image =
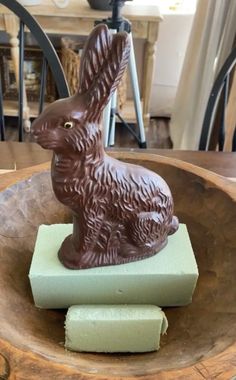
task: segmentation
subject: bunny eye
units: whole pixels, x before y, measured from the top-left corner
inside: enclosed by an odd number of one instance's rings
[[[69,129],[73,128],[74,124],[72,121],[68,121],[64,123],[63,128],[68,129]]]

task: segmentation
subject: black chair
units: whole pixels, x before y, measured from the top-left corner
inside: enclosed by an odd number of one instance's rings
[[[206,110],[201,133],[199,146],[199,150],[215,150],[218,148],[219,151],[223,151],[227,131],[226,118],[226,110],[229,98],[230,91],[234,74],[235,76],[236,56],[236,47],[234,47],[226,60],[219,73],[216,79],[210,94]],[[232,151],[236,151],[236,130],[234,127],[234,131],[232,135]]]
[[[42,61],[40,79],[40,86],[38,104],[38,114],[42,111],[44,105],[47,76],[49,71],[55,83],[56,91],[56,97],[61,98],[69,97],[69,91],[66,79],[58,56],[51,42],[38,23],[32,15],[19,3],[15,0],[0,0],[0,4],[5,6],[19,18],[19,77],[18,100],[18,131],[19,141],[23,141],[24,134],[23,121],[24,80],[24,65],[25,43],[25,25],[31,33],[38,45],[38,47],[42,52]],[[1,140],[5,140],[4,106],[3,102],[2,83],[3,79],[0,75],[0,136]]]

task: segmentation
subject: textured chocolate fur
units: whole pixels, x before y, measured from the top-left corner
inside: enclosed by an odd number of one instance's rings
[[[54,152],[51,172],[53,188],[57,198],[72,210],[74,219],[73,224],[73,234],[65,239],[59,251],[59,258],[66,267],[75,269],[118,264],[139,260],[153,255],[166,245],[168,235],[176,231],[178,227],[178,220],[173,214],[173,201],[171,193],[165,181],[155,173],[141,167],[120,162],[108,156],[103,149],[101,126],[101,118],[102,112],[119,83],[128,61],[130,48],[129,37],[125,32],[112,35],[105,25],[99,25],[92,32],[88,39],[81,60],[79,92],[70,98],[57,101],[50,105],[38,118],[32,126],[32,131],[38,143],[45,149],[52,149]]]

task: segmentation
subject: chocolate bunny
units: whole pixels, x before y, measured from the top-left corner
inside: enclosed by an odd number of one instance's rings
[[[173,214],[173,202],[171,193],[168,186],[162,178],[155,173],[142,167],[121,162],[108,156],[103,149],[101,126],[102,112],[119,83],[128,61],[130,48],[129,36],[124,32],[113,35],[105,25],[100,24],[93,30],[88,39],[81,58],[79,89],[75,95],[69,98],[59,100],[49,105],[32,125],[32,131],[38,143],[45,149],[50,149],[54,151],[51,170],[52,183],[55,194],[59,201],[68,206],[73,211],[73,233],[64,240],[58,254],[61,261],[66,267],[74,269],[119,264],[130,262],[146,258],[155,254],[166,245],[168,235],[174,233],[178,227],[178,220]]]

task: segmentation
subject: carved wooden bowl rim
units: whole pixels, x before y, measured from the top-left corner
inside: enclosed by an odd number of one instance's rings
[[[220,175],[198,166],[184,161],[176,158],[167,157],[152,153],[135,152],[125,151],[109,151],[109,155],[115,158],[122,160],[130,159],[134,160],[136,158],[140,160],[152,161],[161,164],[169,165],[183,170],[194,174],[210,182],[211,182],[219,188],[228,193],[232,198],[232,199],[236,200],[236,194],[235,192],[236,184],[229,179]],[[21,180],[23,180],[29,177],[33,174],[40,173],[38,172],[49,170],[52,162],[47,162],[42,164],[41,164],[30,167],[12,172],[3,175],[0,177],[4,177],[4,181],[0,182],[0,191],[1,191]]]
[[[236,350],[236,339],[231,345],[215,356],[208,358],[200,358],[198,363],[182,368],[161,371],[157,374],[141,375],[137,375],[142,379],[183,379],[181,378],[191,379],[214,378],[215,374],[220,374],[220,379],[232,379],[236,374],[236,366],[235,362]],[[11,366],[16,364],[21,360],[25,361],[25,365],[35,365],[35,368],[43,366],[48,366],[48,376],[57,375],[59,379],[78,379],[80,374],[82,379],[109,379],[108,375],[97,374],[78,372],[74,373],[74,369],[57,362],[51,362],[49,357],[47,360],[36,353],[24,351],[13,345],[1,338],[0,332],[0,378],[6,379],[11,377]],[[168,165],[195,175],[205,180],[208,186],[218,188],[230,197],[233,204],[236,200],[236,184],[229,180],[207,170],[177,159],[159,156],[154,154],[139,152],[108,152],[112,156],[122,160],[145,161],[161,164]],[[42,172],[49,169],[51,163],[46,163],[37,166],[17,171],[17,172],[6,174],[1,176],[0,191],[2,191],[8,187],[31,176],[33,174]],[[114,374],[111,378],[116,379],[123,377]],[[131,380],[137,376],[128,376],[124,377]],[[35,379],[39,379],[35,371]],[[16,372],[15,367],[12,371]],[[20,376],[24,373],[19,372]]]

